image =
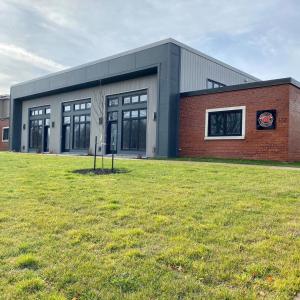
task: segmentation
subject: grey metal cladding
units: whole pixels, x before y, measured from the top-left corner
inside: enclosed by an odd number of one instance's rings
[[[92,81],[133,71],[138,69],[145,68],[163,63],[166,63],[168,55],[168,44],[163,44],[152,48],[146,49],[144,50],[104,61],[97,62],[61,72],[55,73],[51,76],[47,76],[12,86],[11,93],[14,99],[43,93],[43,92],[59,90],[59,89],[78,85]]]
[[[186,49],[182,48],[181,51],[181,69],[180,92],[186,92],[195,90],[206,89],[206,81],[208,78],[222,83],[226,85],[241,84],[247,82],[252,82],[260,80],[248,74],[231,67],[227,65],[198,54]]]
[[[135,57],[135,55],[125,55],[127,56],[122,56],[118,58],[113,59],[109,61],[109,74],[115,74],[123,72],[127,72],[128,70],[132,70],[136,68]]]

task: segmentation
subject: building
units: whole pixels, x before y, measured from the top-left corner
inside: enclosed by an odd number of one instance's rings
[[[179,110],[180,94],[196,90],[221,88],[225,86],[256,82],[258,79],[172,39],[167,39],[156,43],[80,66],[12,86],[11,91],[10,150],[26,152],[75,153],[92,154],[94,150],[96,136],[98,141],[97,148],[97,153],[111,153],[140,155],[150,157],[157,156],[161,157],[178,156],[179,152]]]
[[[182,93],[180,103],[179,156],[233,158],[284,161],[300,161],[300,83],[290,78],[263,81],[239,85],[228,86],[210,90],[201,90]]]
[[[300,161],[300,83],[291,78],[263,81],[223,63],[172,39],[168,39],[159,42],[64,71],[16,85],[11,88],[10,150],[28,152],[93,154],[95,147],[95,140],[97,136],[96,153],[134,155],[168,157],[174,156],[255,159],[283,161]],[[7,112],[2,123],[2,147],[7,146],[8,126]]]
[[[9,148],[9,101],[10,99],[8,95],[0,95],[0,151],[7,151]]]

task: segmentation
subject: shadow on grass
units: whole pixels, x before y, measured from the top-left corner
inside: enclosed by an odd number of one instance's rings
[[[95,170],[91,168],[92,169],[83,169],[73,170],[72,173],[84,175],[105,175],[116,174],[129,173],[129,170],[125,169],[106,169],[108,168],[103,169],[99,168],[95,169]]]

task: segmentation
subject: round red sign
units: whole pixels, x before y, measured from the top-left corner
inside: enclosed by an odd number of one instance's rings
[[[273,113],[267,112],[263,112],[265,113],[260,114],[258,119],[259,125],[262,127],[266,127],[264,128],[272,126],[273,122],[274,122],[274,118],[272,114]]]

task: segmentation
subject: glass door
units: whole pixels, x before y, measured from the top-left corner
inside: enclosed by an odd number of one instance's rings
[[[71,131],[70,124],[66,125],[63,126],[62,145],[63,147],[62,151],[65,152],[69,152],[70,150],[70,133]]]
[[[50,127],[49,125],[45,125],[44,128],[44,147],[43,152],[49,152],[49,145],[50,131]]]
[[[115,121],[108,123],[107,134],[107,152],[108,154],[112,153],[116,153],[117,147],[117,122]]]

